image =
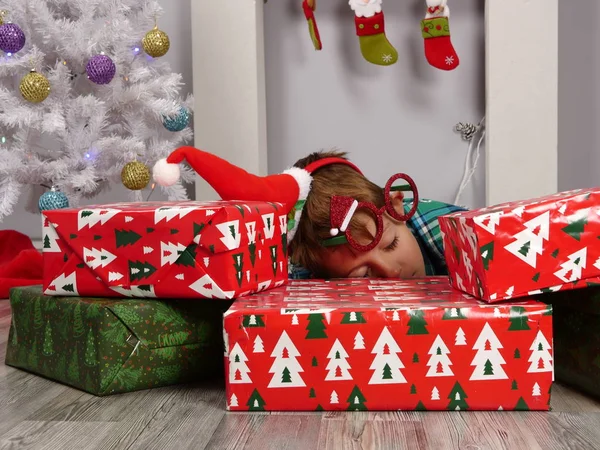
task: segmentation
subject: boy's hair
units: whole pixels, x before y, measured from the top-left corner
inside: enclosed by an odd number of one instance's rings
[[[324,240],[331,237],[330,205],[332,196],[345,196],[350,197],[360,202],[369,202],[380,208],[385,205],[384,193],[383,189],[347,165],[341,164],[334,164],[325,166],[312,173],[311,191],[307,199],[298,225],[298,229],[290,246],[290,255],[293,262],[302,266],[310,271],[317,277],[323,277],[327,276],[323,269],[320,256],[325,247],[320,243]],[[367,224],[372,216],[359,210],[353,217],[349,225],[353,235],[360,238],[364,236],[368,240],[373,239],[367,228]],[[333,157],[347,159],[347,153],[335,150],[315,152],[296,162],[294,166],[300,168],[304,168],[309,164],[324,158]]]

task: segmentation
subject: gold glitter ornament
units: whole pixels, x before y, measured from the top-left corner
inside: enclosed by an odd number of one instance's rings
[[[22,79],[20,85],[20,91],[23,97],[28,101],[34,103],[39,103],[44,101],[50,93],[50,83],[46,77],[38,73],[34,70],[30,70],[32,71]]]
[[[133,161],[126,164],[123,168],[121,174],[122,183],[127,188],[131,190],[142,190],[148,185],[151,177],[149,169],[142,163],[137,161]]]
[[[145,52],[152,57],[157,58],[165,55],[168,51],[170,47],[170,41],[168,35],[164,32],[160,30],[156,25],[153,29],[146,34],[142,41],[143,47]]]

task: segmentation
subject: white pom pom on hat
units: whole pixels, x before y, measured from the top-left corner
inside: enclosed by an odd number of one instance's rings
[[[180,178],[180,171],[179,164],[174,164],[168,163],[166,157],[157,161],[154,166],[153,171],[153,178],[156,183],[164,187],[173,186]]]

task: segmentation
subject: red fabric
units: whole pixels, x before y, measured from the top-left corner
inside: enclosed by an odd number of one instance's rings
[[[424,49],[426,58],[429,64],[437,69],[449,71],[455,69],[459,64],[459,58],[452,44],[450,36],[440,36],[438,37],[428,37],[424,39]],[[424,33],[429,30],[424,29]]]
[[[286,205],[286,214],[292,209],[298,200],[300,192],[297,182],[291,175],[283,174],[272,175],[261,177],[250,173],[213,154],[192,147],[186,146],[176,150],[167,158],[167,162],[176,164],[180,163],[185,159],[198,174],[213,187],[223,200],[262,201],[278,202]]]
[[[14,287],[42,284],[42,255],[33,245],[29,237],[19,232],[11,230],[0,230],[0,299],[8,298],[10,289]]]
[[[362,36],[375,35],[379,34],[384,33],[384,16],[383,12],[380,12],[371,17],[355,17],[355,21],[356,31],[357,36]],[[363,26],[361,29],[361,25]]]

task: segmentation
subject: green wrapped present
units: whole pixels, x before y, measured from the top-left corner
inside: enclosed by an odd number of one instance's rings
[[[221,375],[223,354],[222,319],[223,313],[231,303],[175,300],[129,299],[124,300],[43,296],[41,286],[12,289],[10,295],[12,317],[5,363],[100,396],[139,390],[205,379]]]
[[[572,386],[589,395],[600,398],[600,342],[600,286],[590,286],[584,289],[572,290],[543,295],[542,300],[553,305],[553,312],[555,374],[556,380],[564,384]]]

